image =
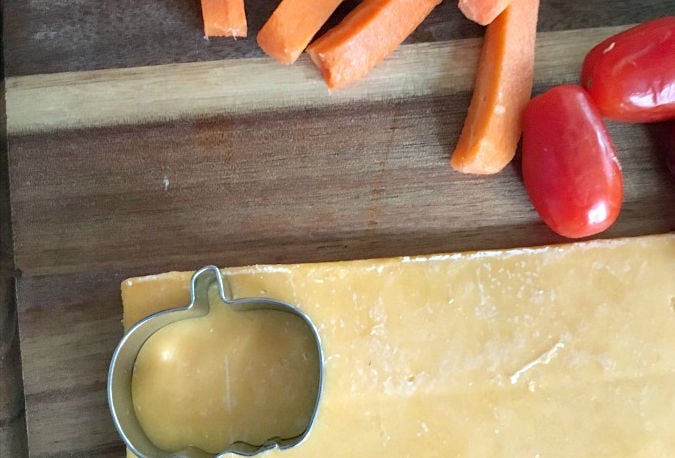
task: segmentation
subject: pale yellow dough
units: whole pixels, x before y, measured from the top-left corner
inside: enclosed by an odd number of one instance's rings
[[[291,438],[301,435],[307,428],[317,401],[319,357],[313,334],[299,316],[277,311],[236,311],[218,301],[217,294],[211,294],[211,311],[205,316],[173,323],[154,333],[142,347],[135,364],[132,380],[132,396],[137,418],[151,441],[164,450],[177,451],[191,444],[211,453],[221,451],[238,441],[259,445],[274,437]]]
[[[325,354],[324,391],[316,422],[307,440],[292,450],[267,452],[260,456],[309,457],[675,457],[675,234],[589,242],[552,247],[318,264],[266,266],[225,269],[235,296],[269,296],[295,304],[306,312],[319,329]],[[190,273],[171,273],[123,281],[122,292],[126,327],[153,311],[187,304]]]

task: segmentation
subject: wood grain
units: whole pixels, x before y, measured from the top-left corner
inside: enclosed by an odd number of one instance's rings
[[[253,39],[240,40],[224,39],[204,40],[198,0],[159,0],[152,2],[132,0],[119,0],[112,2],[96,2],[80,0],[5,0],[6,55],[8,76],[179,63],[262,56]],[[672,0],[651,0],[643,2],[621,0],[608,3],[604,0],[571,1],[552,0],[542,2],[539,31],[548,31],[623,25],[673,13]],[[480,36],[481,28],[464,20],[457,9],[455,0],[445,0],[409,39],[408,43],[452,40]],[[250,0],[246,4],[249,26],[249,36],[253,38],[275,6],[277,1]],[[358,1],[349,0],[336,13],[333,24]]]
[[[22,323],[30,323],[29,332],[22,332],[22,354],[25,385],[26,415],[29,420],[28,438],[31,456],[60,456],[73,454],[79,456],[123,456],[123,449],[107,412],[105,385],[108,364],[121,330],[121,305],[119,287],[122,274],[98,274],[66,276],[24,277],[19,280],[17,295],[20,303],[19,318]]]
[[[89,2],[78,0],[42,1],[30,2],[18,0],[9,0],[7,24],[8,75],[12,76],[81,70],[102,69],[217,60],[235,58],[263,57],[263,52],[256,46],[255,35],[276,6],[276,1],[247,1],[246,6],[250,39],[213,38],[206,40],[203,35],[199,0],[161,0],[150,3],[127,0],[112,2]],[[409,41],[453,39],[468,35],[478,37],[481,28],[466,23],[449,3],[438,9],[436,20],[427,21]],[[336,13],[333,24],[356,4],[358,0],[348,0]],[[462,27],[448,27],[448,19],[453,24]]]
[[[230,266],[258,263],[320,261],[557,243],[563,241],[541,223],[527,200],[520,180],[518,161],[495,177],[471,177],[452,172],[448,165],[449,153],[459,133],[467,107],[482,28],[464,21],[452,0],[445,1],[393,57],[361,84],[330,95],[306,60],[293,67],[278,66],[261,55],[253,40],[202,39],[198,0],[118,0],[110,3],[79,0],[4,0],[3,5],[3,53],[7,60],[8,152],[0,175],[5,191],[0,217],[2,233],[3,265],[0,300],[16,288],[26,414],[27,442],[31,456],[121,456],[124,451],[108,415],[104,387],[108,360],[122,332],[119,282],[125,277],[176,269],[190,270],[208,263]],[[576,81],[583,54],[593,42],[626,25],[675,12],[671,1],[548,0],[542,3],[535,92],[561,82]],[[626,176],[625,202],[619,219],[603,238],[675,231],[675,183],[666,170],[658,141],[660,126],[610,125]],[[0,457],[25,455],[20,385],[10,381],[1,386],[13,401],[0,405],[0,441],[14,447]],[[251,38],[263,23],[276,2],[247,1]],[[330,21],[334,25],[358,0],[348,0]],[[14,362],[12,372],[2,369],[3,380],[14,380],[20,372]],[[8,354],[19,356],[13,343]]]
[[[0,73],[3,77],[0,83],[0,249],[0,456],[17,457],[27,455],[27,445],[23,389],[18,328],[17,307],[14,292],[14,278],[15,274],[13,252],[9,187],[9,177],[7,163],[8,158],[6,128],[5,88],[2,56],[0,52]],[[0,23],[0,36],[3,30]]]
[[[273,112],[304,108],[328,108],[362,102],[404,100],[416,97],[433,96],[440,97],[471,90],[481,42],[478,38],[445,42],[404,45],[359,83],[333,93],[327,90],[319,72],[305,55],[294,66],[282,66],[269,59],[234,59],[216,62],[168,65],[127,69],[63,73],[9,78],[7,84],[8,129],[10,133],[21,133],[181,119],[219,115],[235,115],[262,111]],[[537,43],[536,85],[542,86],[561,81],[577,81],[580,61],[595,43],[625,28],[620,27],[539,33]],[[457,110],[465,111],[465,105],[458,105]]]
[[[449,98],[417,98],[403,101],[171,123],[54,133],[48,136],[11,137],[10,166],[17,266],[26,274],[35,275],[142,266],[155,270],[196,267],[205,263],[227,265],[343,259],[558,242],[562,240],[543,226],[526,197],[516,165],[493,177],[468,177],[450,170],[447,156],[460,130],[469,93],[464,91]],[[621,219],[604,235],[609,237],[671,230],[675,226],[674,189],[647,129],[641,126],[612,125],[627,184]]]

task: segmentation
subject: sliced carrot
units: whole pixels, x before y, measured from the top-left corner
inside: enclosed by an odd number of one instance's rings
[[[307,52],[313,61],[320,69],[329,88],[340,88],[364,76],[388,55],[409,36],[441,0],[364,0],[337,25],[309,46]]]
[[[514,156],[522,130],[522,119],[523,111],[531,96],[534,72],[535,44],[539,0],[513,0],[509,7],[494,21],[487,28],[482,47],[475,85],[466,120],[457,145],[451,157],[451,166],[460,172],[478,174],[491,174],[499,172],[511,161]]]
[[[321,27],[329,18],[343,0],[282,0],[278,6],[259,32],[257,36],[257,41],[262,50],[271,57],[285,64],[294,63]]]
[[[496,19],[506,8],[511,2],[511,0],[459,0],[459,8],[467,18],[481,25],[487,25]]]
[[[202,13],[204,24],[204,32],[207,37],[216,36],[247,37],[247,24],[244,6],[244,0],[201,0]]]

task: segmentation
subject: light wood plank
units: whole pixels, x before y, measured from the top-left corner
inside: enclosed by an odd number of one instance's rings
[[[318,72],[304,55],[294,66],[282,66],[268,58],[241,59],[120,69],[12,77],[7,80],[7,125],[10,135],[61,129],[95,127],[196,118],[219,115],[233,115],[264,111],[280,111],[308,107],[317,108],[354,103],[399,100],[413,97],[442,96],[472,88],[481,39],[467,39],[455,41],[404,45],[364,79],[343,90],[331,92],[327,90]],[[538,37],[535,84],[546,85],[567,81],[576,81],[583,56],[596,43],[626,26],[540,33]]]

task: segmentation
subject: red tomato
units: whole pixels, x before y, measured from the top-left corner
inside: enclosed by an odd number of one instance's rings
[[[651,122],[675,118],[675,15],[647,22],[610,37],[597,45],[587,54],[582,66],[582,84],[596,104],[602,116],[619,121],[638,122]]]
[[[555,87],[531,100],[524,111],[522,154],[522,165],[524,184],[534,207],[547,225],[558,234],[572,238],[586,237],[604,231],[615,221],[619,213],[623,195],[623,183],[622,174],[613,143],[599,114],[581,86],[563,85]]]

